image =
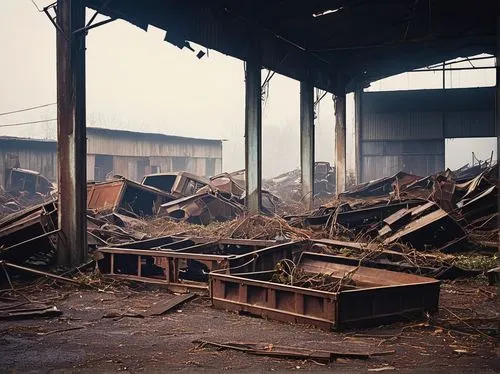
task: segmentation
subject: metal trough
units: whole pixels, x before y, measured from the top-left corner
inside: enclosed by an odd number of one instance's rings
[[[210,277],[210,287],[213,307],[234,311],[247,313],[280,321],[309,324],[326,329],[338,329],[347,327],[383,323],[403,316],[420,315],[426,311],[431,312],[438,310],[440,282],[431,278],[371,268],[341,264],[335,256],[304,252],[297,265],[306,272],[327,274],[340,279],[347,273],[357,268],[352,277],[354,285],[338,292],[328,292],[270,282],[275,270],[240,274],[229,274],[221,272],[211,272]]]

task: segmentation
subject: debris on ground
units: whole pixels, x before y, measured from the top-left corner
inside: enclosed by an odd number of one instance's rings
[[[374,356],[381,356],[396,353],[393,351],[385,351],[365,353],[349,352],[333,351],[278,345],[266,343],[243,343],[229,342],[221,343],[203,340],[196,340],[192,342],[197,345],[196,350],[206,349],[206,347],[214,347],[218,349],[229,349],[244,352],[248,354],[278,358],[289,358],[303,360],[313,360],[330,362],[339,358],[358,359],[368,359]]]
[[[97,294],[97,300],[81,301],[83,310],[78,318],[99,310],[91,324],[53,326],[37,333],[38,338],[61,332],[72,336],[73,329],[84,334],[96,320],[111,324],[133,318],[133,325],[159,320],[183,330],[181,315],[199,322],[206,317],[224,320],[222,331],[196,325],[196,348],[193,354],[213,354],[207,347],[236,350],[258,356],[303,360],[318,365],[330,365],[330,361],[373,358],[372,372],[401,367],[399,342],[411,334],[426,337],[453,336],[448,349],[454,358],[476,352],[480,344],[465,343],[460,337],[489,344],[498,336],[498,313],[493,307],[480,311],[471,299],[494,305],[497,296],[492,285],[498,283],[498,209],[497,168],[489,165],[444,172],[425,177],[401,173],[357,186],[339,195],[332,194],[331,166],[318,164],[323,173],[315,185],[324,185],[322,205],[311,211],[304,212],[296,173],[283,175],[264,185],[270,190],[263,195],[264,215],[250,215],[246,212],[244,171],[220,174],[208,180],[188,173],[180,172],[146,176],[141,184],[119,177],[105,182],[88,184],[87,236],[89,257],[86,263],[74,269],[54,268],[58,234],[57,200],[38,194],[0,194],[0,213],[11,213],[0,220],[0,257],[2,281],[10,286],[0,293],[0,318],[24,324],[32,317],[50,317],[54,323],[68,315],[63,298],[49,299],[45,293],[63,289]],[[247,324],[257,330],[264,323],[272,325],[272,321],[312,325],[328,330],[339,330],[340,344],[355,341],[369,331],[371,344],[362,349],[341,349],[319,346],[303,348],[286,345],[289,335],[282,335],[277,344],[237,343],[233,340],[247,341]],[[39,298],[19,299],[26,292],[16,285],[28,278],[36,280],[44,290],[34,292]],[[168,290],[132,307],[126,303],[140,297],[151,287],[162,287]],[[267,318],[269,322],[233,322],[246,314]],[[395,353],[390,365],[382,364],[375,355]],[[106,304],[111,297],[125,301],[113,309]],[[295,326],[281,326],[276,322],[276,331],[300,328]],[[311,335],[323,334],[318,330],[309,330]],[[218,310],[235,311],[237,316]]]

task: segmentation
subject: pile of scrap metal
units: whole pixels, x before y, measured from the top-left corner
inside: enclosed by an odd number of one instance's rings
[[[284,173],[270,179],[263,181],[264,187],[269,191],[278,196],[285,201],[300,201],[302,197],[301,194],[301,174],[300,169],[295,169],[295,170]],[[332,167],[329,162],[315,162],[314,171],[314,192],[316,198],[322,198],[335,195],[336,191],[335,184],[335,167]]]
[[[41,204],[48,201],[52,200],[52,195],[55,194],[55,187],[49,180],[39,173],[35,171],[17,168],[11,168],[6,171],[5,181],[4,186],[0,186],[0,218],[29,207]]]
[[[57,240],[59,234],[58,223],[58,201],[54,200],[46,203],[31,207],[9,215],[0,221],[0,260],[7,261],[16,264],[25,264],[45,266],[52,264],[55,260]],[[113,212],[100,215],[88,210],[87,215],[87,238],[90,254],[98,247],[115,243],[128,242],[134,240],[141,240],[149,237],[144,233],[137,231],[133,227],[137,220],[128,216]]]
[[[446,172],[423,178],[401,172],[391,177],[387,177],[357,186],[351,190],[339,195],[337,200],[316,210],[306,216],[291,216],[287,217],[291,222],[327,230],[328,236],[343,235],[351,239],[364,237],[386,245],[401,243],[419,250],[460,251],[475,248],[473,244],[478,244],[484,249],[498,249],[498,232],[497,224],[498,210],[497,195],[498,169],[494,166],[478,170],[479,175],[470,175],[465,181],[463,177],[457,181],[452,172]]]
[[[10,215],[0,221],[0,260],[16,263],[22,263],[39,253],[48,254],[55,249],[54,239],[58,231],[57,216],[57,203],[53,201],[47,203],[35,206]]]
[[[322,328],[337,329],[360,324],[376,324],[404,316],[419,315],[437,310],[439,297],[439,281],[429,278],[379,269],[355,259],[321,253],[322,246],[311,240],[288,241],[284,243],[262,240],[168,237],[163,237],[100,248],[97,253],[99,266],[102,273],[109,277],[164,285],[173,291],[210,292],[212,303],[215,307],[243,312],[278,320],[311,324]],[[297,279],[299,272],[303,272],[308,280],[327,277],[332,286],[326,290],[304,282],[299,284],[281,280],[287,266]],[[388,298],[399,301],[392,303],[380,302]]]
[[[210,181],[186,172],[171,172],[173,173],[154,174],[145,176],[140,184],[121,177],[117,179],[99,183],[89,184],[87,190],[88,209],[96,213],[114,213],[135,218],[156,216],[161,217],[168,217],[176,220],[205,225],[214,221],[223,221],[232,219],[244,212],[244,206],[239,202],[211,188]]]

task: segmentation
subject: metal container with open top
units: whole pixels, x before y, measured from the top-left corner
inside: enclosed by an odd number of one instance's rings
[[[438,309],[440,282],[431,278],[384,270],[345,264],[341,257],[304,252],[296,267],[307,273],[326,274],[334,278],[343,279],[347,274],[351,274],[349,284],[343,285],[338,292],[329,292],[277,283],[273,280],[276,270],[249,273],[229,274],[217,271],[210,273],[210,288],[213,307],[246,313],[286,322],[304,323],[327,329],[337,329],[347,327],[380,323],[403,317],[420,315],[426,312],[433,312]]]
[[[208,290],[209,272],[216,270],[220,270],[230,273],[269,270],[273,269],[275,263],[284,258],[292,259],[300,254],[303,250],[302,241],[282,243],[280,244],[275,241],[261,240],[237,239],[164,237],[137,242],[126,243],[113,247],[107,247],[99,248],[99,268],[104,275],[125,279],[150,283],[164,284],[173,290],[191,289]]]

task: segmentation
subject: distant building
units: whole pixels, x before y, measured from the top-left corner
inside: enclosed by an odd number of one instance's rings
[[[90,127],[87,130],[87,179],[98,181],[105,180],[107,176],[120,175],[133,180],[140,181],[144,175],[155,173],[174,171],[188,171],[195,174],[208,177],[220,173],[222,169],[222,140],[215,140],[191,138],[152,133],[146,133]],[[57,181],[57,141],[49,140],[0,136],[0,184],[4,186],[6,173],[9,168],[18,167],[37,171],[51,180]]]

